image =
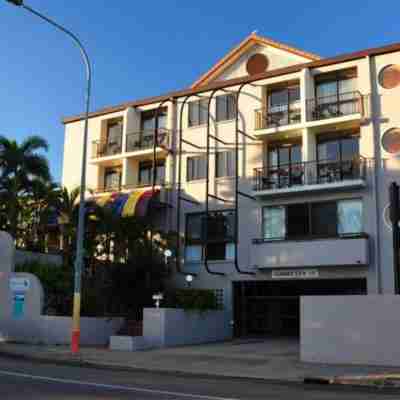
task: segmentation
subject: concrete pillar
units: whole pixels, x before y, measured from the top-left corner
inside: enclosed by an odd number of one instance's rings
[[[123,138],[122,142],[123,152],[126,153],[126,147],[129,140],[129,135],[133,133],[139,133],[140,129],[141,118],[140,111],[132,107],[126,109],[124,116]],[[130,167],[132,164],[128,162],[127,158],[123,158],[122,179],[122,185],[126,185],[132,182],[132,177],[137,171],[131,171]]]
[[[316,147],[316,135],[307,128],[302,129],[302,161],[305,163],[304,168],[304,180],[306,184],[310,184],[315,181],[316,173],[316,154],[317,150]]]
[[[314,82],[313,77],[308,68],[304,68],[301,72],[300,82],[301,104],[301,122],[304,123],[307,121],[307,100],[314,98]]]

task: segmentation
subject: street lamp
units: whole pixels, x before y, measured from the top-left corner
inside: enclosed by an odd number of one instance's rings
[[[81,297],[81,276],[83,260],[83,246],[85,226],[85,202],[86,180],[87,145],[89,116],[92,78],[90,61],[87,53],[83,45],[77,36],[70,31],[54,21],[26,5],[23,0],[5,0],[16,6],[21,7],[43,20],[49,23],[69,36],[79,48],[86,68],[86,77],[87,81],[86,92],[86,105],[84,121],[84,130],[83,145],[82,164],[80,190],[80,199],[78,225],[76,248],[76,256],[74,268],[75,272],[74,287],[73,319],[71,345],[71,351],[75,354],[79,352],[80,338],[80,319]]]
[[[193,280],[193,275],[189,274],[187,275],[186,275],[185,279],[188,286],[190,288],[192,284]]]

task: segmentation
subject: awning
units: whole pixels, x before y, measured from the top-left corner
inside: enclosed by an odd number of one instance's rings
[[[143,217],[147,215],[150,207],[151,201],[153,199],[159,195],[160,190],[155,188],[154,192],[150,189],[137,189],[129,193],[113,193],[93,199],[97,205],[110,209],[116,216],[127,217],[134,216]]]

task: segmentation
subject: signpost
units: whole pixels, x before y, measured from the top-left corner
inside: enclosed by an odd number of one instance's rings
[[[31,287],[31,283],[29,278],[12,277],[9,281],[9,287],[12,294],[13,302],[13,306],[12,317],[15,319],[20,319],[24,317],[25,309],[25,294],[29,291]]]

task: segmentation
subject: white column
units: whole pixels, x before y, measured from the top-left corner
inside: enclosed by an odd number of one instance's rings
[[[130,107],[126,109],[124,116],[123,137],[122,139],[123,153],[126,154],[126,148],[129,134],[139,132],[140,128],[140,113],[136,108]],[[130,176],[136,172],[129,169],[130,164],[125,156],[123,160],[122,177],[122,185],[126,185],[129,182],[131,182]]]
[[[301,72],[300,84],[301,98],[301,120],[304,124],[307,120],[307,106],[308,100],[314,98],[314,82],[313,77],[308,68],[304,68]]]
[[[307,128],[302,129],[302,160],[305,164],[304,169],[304,180],[305,184],[313,182],[316,174],[316,150],[317,152],[316,145],[316,139],[315,134]]]

